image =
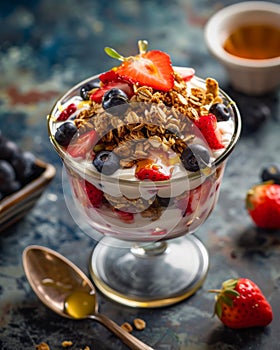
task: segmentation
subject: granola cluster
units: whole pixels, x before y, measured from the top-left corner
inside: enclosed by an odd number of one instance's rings
[[[74,121],[81,133],[94,129],[99,134],[100,140],[94,151],[106,150],[113,151],[121,158],[120,165],[124,168],[129,168],[133,166],[137,159],[146,158],[151,151],[156,150],[168,151],[170,149],[180,155],[194,136],[192,121],[197,119],[202,115],[207,115],[209,112],[209,106],[214,103],[221,102],[219,95],[219,87],[217,81],[211,78],[206,79],[205,88],[197,87],[188,89],[187,84],[178,73],[175,73],[175,81],[174,88],[168,92],[154,91],[151,87],[134,85],[134,94],[129,102],[128,108],[121,113],[117,113],[117,109],[111,108],[109,112],[104,110],[101,105],[92,101],[88,102],[89,106],[81,111]]]
[[[46,343],[45,342],[41,342],[41,343],[35,346],[36,350],[51,350],[50,346]],[[73,346],[73,342],[71,341],[66,340],[61,343],[62,348],[66,348],[71,347]],[[85,346],[85,348],[81,348],[78,350],[90,350],[90,348],[89,346]]]

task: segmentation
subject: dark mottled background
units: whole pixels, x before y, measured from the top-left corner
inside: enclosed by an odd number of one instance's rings
[[[23,149],[33,151],[39,158],[56,165],[57,175],[34,209],[21,221],[0,235],[0,350],[32,349],[42,341],[48,342],[52,349],[61,349],[61,341],[66,339],[74,342],[73,350],[83,348],[87,345],[96,350],[120,350],[126,348],[123,344],[102,327],[90,321],[78,321],[64,320],[44,307],[30,289],[23,272],[21,261],[22,250],[29,244],[41,244],[58,250],[87,272],[88,259],[95,242],[77,227],[67,210],[62,193],[61,172],[61,162],[48,141],[46,125],[46,116],[56,99],[68,88],[81,80],[111,67],[114,63],[103,51],[104,46],[111,46],[125,55],[137,53],[137,39],[148,39],[151,49],[159,49],[169,52],[174,65],[193,66],[200,77],[211,76],[219,80],[222,87],[236,100],[243,116],[243,130],[241,140],[228,162],[218,204],[212,215],[197,234],[206,245],[210,255],[210,270],[204,286],[190,299],[171,307],[154,310],[139,310],[117,305],[100,296],[101,311],[120,324],[138,317],[147,320],[147,329],[134,334],[158,350],[216,350],[279,349],[280,259],[280,234],[256,230],[244,208],[244,199],[247,189],[259,180],[260,167],[270,162],[280,162],[279,121],[279,92],[256,98],[246,96],[232,90],[228,83],[225,71],[208,53],[203,38],[203,28],[209,16],[221,7],[237,2],[230,0],[219,1],[209,0],[123,0],[109,1],[83,0],[77,1],[31,0],[15,1],[11,0],[0,3],[0,128],[5,135],[18,143]],[[208,288],[217,288],[224,279],[239,276],[249,277],[259,284],[273,307],[275,316],[271,325],[265,329],[255,329],[235,331],[225,328],[216,318],[212,318],[213,296],[207,293]]]

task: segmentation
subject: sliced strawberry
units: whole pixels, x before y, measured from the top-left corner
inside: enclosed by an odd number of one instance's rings
[[[101,74],[99,77],[100,81],[104,84],[106,84],[114,81],[118,81],[120,79],[118,75],[117,75],[115,71],[116,69],[114,68],[110,70]]]
[[[190,215],[195,212],[198,208],[199,207],[205,204],[205,202],[209,200],[212,186],[212,182],[210,180],[206,180],[204,183],[194,189],[190,190],[184,197],[175,200],[176,205],[182,212],[183,217],[187,215]]]
[[[133,93],[133,89],[130,83],[120,80],[119,81],[115,81],[105,84],[94,92],[94,93],[90,95],[90,99],[95,102],[97,103],[101,103],[102,102],[102,98],[105,92],[106,92],[112,89],[113,88],[117,88],[125,92],[129,99],[132,97]]]
[[[138,161],[138,162],[135,173],[136,178],[140,180],[147,180],[158,181],[169,180],[170,178],[170,173],[168,173],[162,166],[152,163],[154,162],[148,159],[144,160]]]
[[[98,140],[98,135],[96,131],[92,130],[76,138],[71,142],[67,148],[67,153],[71,155],[71,156],[75,158],[80,157],[85,158],[87,154],[87,153],[91,151]]]
[[[189,81],[193,78],[195,74],[195,70],[193,68],[187,67],[177,67],[173,69],[178,73],[179,73],[183,80],[187,82],[188,81]]]
[[[170,175],[167,175],[159,171],[161,170],[157,169],[151,169],[153,168],[147,169],[143,168],[136,173],[136,177],[140,180],[146,180],[148,179],[154,181],[161,181],[170,179]]]
[[[202,188],[198,187],[194,189],[189,191],[185,196],[181,198],[176,200],[176,206],[181,210],[182,214],[183,218],[184,217],[191,214],[196,210],[200,200],[201,194],[201,189]]]
[[[174,74],[170,58],[170,56],[165,53],[161,51],[156,50],[152,50],[145,53],[140,54],[130,59],[123,62],[116,70],[116,74],[122,78],[132,83],[136,83],[142,86],[148,86],[153,88],[157,90],[168,91],[172,89],[174,85]]]
[[[214,150],[220,149],[224,148],[224,147],[221,141],[221,135],[218,129],[217,128],[217,120],[214,114],[210,114],[206,115],[200,116],[200,118],[194,122],[195,124],[199,129],[203,135],[208,144],[209,147]]]
[[[129,212],[127,212],[114,208],[114,210],[117,214],[118,216],[121,220],[122,221],[128,223],[132,223],[134,220],[134,214]]]
[[[103,192],[94,186],[94,185],[89,182],[85,180],[85,190],[89,200],[92,205],[92,206],[97,208],[101,206],[103,198]]]

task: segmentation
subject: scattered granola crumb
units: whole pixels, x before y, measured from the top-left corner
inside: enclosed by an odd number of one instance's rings
[[[143,319],[137,318],[135,319],[134,319],[133,323],[136,329],[139,330],[144,330],[146,327],[146,323]]]
[[[36,350],[50,350],[50,348],[48,344],[44,342],[41,343],[37,345],[36,346]]]
[[[122,328],[126,331],[130,333],[134,330],[133,329],[131,325],[127,322],[126,322],[122,324],[121,327]]]
[[[72,346],[73,344],[73,342],[71,341],[63,341],[61,345],[65,348],[68,347]]]

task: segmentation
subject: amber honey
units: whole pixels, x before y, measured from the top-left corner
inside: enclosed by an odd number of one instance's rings
[[[231,33],[224,43],[224,49],[229,53],[235,56],[248,59],[268,59],[275,58],[280,56],[280,29],[271,25],[265,24],[251,24],[239,27]]]
[[[95,312],[95,295],[82,291],[74,291],[69,295],[65,301],[65,311],[71,316],[78,319],[81,318],[87,317],[89,315],[93,315]]]

